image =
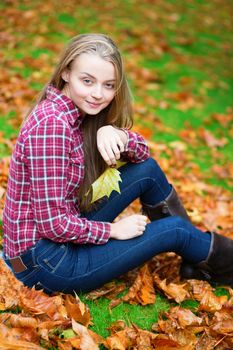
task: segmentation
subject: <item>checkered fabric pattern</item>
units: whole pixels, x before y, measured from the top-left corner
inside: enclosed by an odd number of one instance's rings
[[[82,115],[72,100],[65,96],[58,90],[51,86],[48,86],[45,100],[38,104],[31,113],[21,130],[12,156],[9,176],[7,193],[3,216],[4,232],[4,253],[7,258],[18,256],[42,238],[47,238],[57,242],[71,242],[79,244],[104,244],[108,241],[110,233],[110,223],[104,222],[91,221],[80,216],[79,204],[76,194],[77,189],[83,181],[84,173],[83,135],[80,127],[83,119]],[[124,129],[128,136],[128,139],[123,156],[131,162],[140,162],[148,158],[149,154],[148,148],[143,138],[134,132]]]

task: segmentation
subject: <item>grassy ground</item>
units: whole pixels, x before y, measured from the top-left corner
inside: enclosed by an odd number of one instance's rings
[[[165,143],[169,148],[173,141],[181,141],[185,142],[189,156],[200,168],[206,180],[227,188],[232,189],[228,181],[210,170],[216,164],[227,166],[233,161],[232,136],[232,106],[233,86],[231,53],[232,49],[232,39],[230,11],[231,1],[222,0],[220,7],[218,1],[152,1],[127,0],[123,1],[80,1],[70,0],[60,4],[54,0],[44,2],[36,0],[32,2],[23,1],[5,2],[0,3],[0,9],[5,15],[0,21],[4,33],[1,38],[3,42],[1,60],[5,68],[1,81],[4,87],[3,100],[8,102],[0,106],[1,131],[4,139],[14,139],[18,132],[22,117],[32,97],[45,83],[57,58],[57,54],[69,38],[79,33],[92,32],[102,32],[111,35],[119,45],[124,55],[129,79],[135,96],[136,108],[135,119],[140,128],[149,130],[152,141]],[[158,296],[156,303],[150,307],[131,306],[123,303],[109,313],[107,300],[103,298],[97,302],[88,302],[92,312],[95,329],[99,334],[106,335],[106,327],[115,320],[122,319],[134,322],[143,328],[149,328],[157,319],[159,311],[166,309],[170,306],[166,298]],[[224,140],[217,149],[217,157],[212,147],[206,145],[200,137],[203,128],[209,130],[216,140]],[[4,143],[0,143],[0,158],[10,154],[12,150]],[[229,117],[219,119],[216,115]]]

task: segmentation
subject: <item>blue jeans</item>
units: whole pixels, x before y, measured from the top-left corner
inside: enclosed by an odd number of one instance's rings
[[[143,235],[129,240],[118,240],[110,239],[105,245],[79,245],[72,243],[56,243],[47,239],[42,239],[33,247],[20,256],[28,269],[20,273],[15,273],[16,277],[29,287],[34,286],[38,289],[43,289],[48,293],[59,291],[64,293],[83,292],[92,290],[136,267],[149,260],[158,253],[173,251],[191,263],[198,263],[207,257],[210,246],[210,235],[197,229],[189,222],[177,216],[160,219],[147,224]],[[84,216],[91,220],[112,222],[134,199],[139,198],[145,203],[153,205],[165,199],[171,191],[171,187],[161,169],[155,160],[150,159],[138,164],[127,164],[120,168],[122,180],[120,184],[121,194],[113,191],[109,199],[103,200],[96,209]]]

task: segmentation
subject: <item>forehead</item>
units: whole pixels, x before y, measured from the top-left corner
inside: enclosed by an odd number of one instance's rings
[[[97,54],[87,53],[83,53],[78,56],[74,61],[72,66],[72,70],[75,70],[77,74],[78,73],[87,73],[100,80],[115,80],[116,78],[115,69],[114,64],[104,59]]]

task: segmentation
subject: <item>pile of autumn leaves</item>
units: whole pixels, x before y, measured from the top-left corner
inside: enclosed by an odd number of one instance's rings
[[[52,349],[70,350],[74,349],[89,350],[99,349],[100,343],[104,348],[113,350],[136,349],[156,349],[160,350],[181,349],[186,350],[199,349],[233,349],[233,291],[230,287],[226,289],[228,295],[216,296],[213,289],[207,282],[194,280],[180,282],[178,275],[179,258],[172,253],[159,255],[140,268],[129,273],[118,283],[111,282],[100,289],[90,293],[87,298],[94,300],[102,296],[111,299],[110,308],[114,307],[121,302],[145,305],[155,303],[157,292],[165,294],[167,298],[178,303],[167,312],[161,314],[159,320],[152,327],[152,331],[143,330],[134,324],[126,325],[121,319],[109,327],[110,335],[105,339],[95,333],[88,328],[92,323],[88,307],[76,296],[61,294],[49,297],[41,291],[32,290],[25,287],[14,277],[1,258],[0,263],[0,309],[4,312],[0,313],[0,349],[27,349],[36,350],[47,348]],[[180,302],[191,299],[198,301],[198,306],[194,312],[180,306]],[[127,294],[120,298],[116,296],[130,284]],[[169,273],[169,280],[164,278]],[[12,313],[15,309],[16,313]]]

